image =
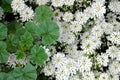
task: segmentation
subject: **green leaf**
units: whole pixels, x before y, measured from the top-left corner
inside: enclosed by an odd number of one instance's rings
[[[8,73],[0,72],[0,80],[14,80],[10,73]]]
[[[12,21],[8,24],[7,29],[8,27],[8,33],[15,33],[17,29],[21,28],[22,26],[22,24],[21,24],[15,20],[13,21]]]
[[[1,6],[4,10],[4,12],[12,12],[12,10],[11,5],[10,5],[12,0],[1,0],[2,2]]]
[[[9,34],[6,41],[7,45],[7,49],[8,51],[13,53],[17,51],[18,43],[18,38],[13,34]]]
[[[28,64],[23,68],[18,67],[13,70],[13,74],[14,80],[36,80],[37,76],[37,73],[35,67],[30,64]]]
[[[23,34],[24,36],[24,34],[26,31],[26,29],[22,27],[22,28],[17,29],[16,31],[16,35],[19,39]]]
[[[2,72],[0,74],[0,80],[8,80],[7,77],[8,79],[8,75],[6,73]]]
[[[0,23],[0,40],[2,40],[6,38],[7,36],[7,27],[2,23]]]
[[[40,22],[41,23],[48,20],[51,20],[52,16],[52,11],[48,6],[42,5],[38,7],[35,9],[36,16],[35,14],[35,17],[36,21]]]
[[[0,51],[2,51],[6,49],[7,47],[6,43],[2,41],[0,41]]]
[[[21,59],[25,58],[25,54],[24,51],[18,50],[16,53],[16,57],[17,59]]]
[[[3,63],[7,61],[9,56],[9,53],[5,50],[1,51],[0,52],[0,63]]]
[[[31,55],[29,57],[30,61],[34,64],[36,64],[40,66],[42,66],[46,60],[47,60],[48,56],[45,52],[45,51],[42,47],[38,46],[35,45],[31,50]]]
[[[24,48],[26,50],[28,50],[33,44],[33,38],[31,34],[27,31],[24,33],[25,34],[21,36],[20,41],[20,46]]]
[[[51,44],[59,38],[59,28],[57,24],[51,21],[47,21],[43,23],[40,23],[42,24],[38,27],[37,31],[40,36],[42,36],[42,43],[46,45],[47,45]]]
[[[37,34],[36,33],[36,27],[37,27],[35,23],[31,22],[26,22],[25,27],[28,32],[29,32],[33,35]]]
[[[7,46],[5,42],[1,41],[0,42],[0,63],[3,63],[7,61],[9,54],[6,50]]]

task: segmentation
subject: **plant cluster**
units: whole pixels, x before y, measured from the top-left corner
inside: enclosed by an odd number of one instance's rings
[[[120,20],[120,0],[1,0],[0,3],[0,80],[119,80],[120,78]]]

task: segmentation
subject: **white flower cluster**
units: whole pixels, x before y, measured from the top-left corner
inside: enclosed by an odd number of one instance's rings
[[[15,54],[10,54],[8,59],[7,64],[13,68],[17,67],[19,64],[19,66],[23,66],[27,64],[28,62],[28,60],[26,59],[17,59]]]
[[[0,19],[1,21],[4,14],[4,12],[1,6],[0,8]]]
[[[23,22],[33,19],[34,15],[34,12],[31,7],[29,7],[25,4],[24,0],[13,0],[11,4],[13,11],[14,12],[15,12],[19,13],[22,21]]]
[[[69,10],[69,6],[68,9],[64,11],[61,10],[62,7],[64,9],[63,5],[67,5],[68,6],[74,5],[74,2],[79,4],[83,2],[83,0],[69,0],[70,3],[71,1],[71,4],[67,2],[68,0],[51,0],[52,4],[51,5],[58,8],[53,9],[54,17],[53,15],[53,20],[58,23],[60,30],[60,36],[58,40],[60,44],[54,43],[56,44],[48,48],[52,49],[49,61],[47,62],[42,71],[46,76],[50,76],[54,78],[56,79],[54,80],[119,80],[120,72],[120,24],[118,20],[116,19],[117,17],[116,13],[119,14],[119,4],[120,2],[116,0],[114,1],[112,0],[110,3],[104,0],[94,0],[90,2],[89,6],[85,7],[85,9],[81,10],[78,8],[74,11]],[[107,9],[106,7],[105,3],[109,4]],[[108,7],[112,12],[106,12],[109,11]],[[114,5],[114,8],[110,7]]]

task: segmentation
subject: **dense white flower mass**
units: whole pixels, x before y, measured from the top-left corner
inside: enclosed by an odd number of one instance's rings
[[[120,2],[116,0],[112,0],[109,5],[109,9],[114,12],[120,13]]]
[[[33,7],[37,6],[46,5],[52,10],[53,14],[52,20],[58,24],[60,31],[58,41],[48,46],[46,45],[44,48],[48,54],[49,59],[47,61],[43,67],[42,71],[41,72],[46,76],[50,77],[50,80],[52,79],[59,80],[119,80],[120,76],[120,17],[120,1],[118,0],[32,0],[34,1],[28,0],[12,0],[11,6],[14,13],[18,13],[21,20],[23,22],[31,20],[34,21],[34,17],[35,13],[34,14],[35,8]],[[28,62],[25,59],[17,61],[16,60],[16,56],[11,54],[8,60],[8,64],[13,67],[16,67],[17,64],[25,65],[24,61]],[[0,6],[0,18],[2,18],[3,12]],[[36,6],[28,6],[27,2],[29,1],[31,5],[32,2]]]

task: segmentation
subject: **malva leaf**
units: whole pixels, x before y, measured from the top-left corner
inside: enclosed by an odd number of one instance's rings
[[[13,34],[9,34],[6,41],[7,45],[7,51],[11,52],[12,53],[16,52],[17,51],[18,43],[19,39],[16,37],[17,36]]]
[[[34,64],[36,64],[40,66],[42,66],[47,59],[48,59],[48,55],[46,54],[44,49],[41,47],[37,45],[33,46],[33,48],[31,50],[31,54],[29,56],[30,61]]]
[[[5,50],[1,51],[0,52],[0,63],[3,63],[7,61],[9,56],[9,53]]]
[[[0,63],[3,63],[7,61],[9,54],[6,50],[7,46],[5,42],[1,41],[0,42]]]
[[[7,25],[8,31],[8,33],[12,33],[15,34],[16,30],[22,27],[22,23],[21,25],[19,21],[18,23],[15,19],[14,21],[12,21]]]
[[[35,9],[36,16],[35,14],[35,17],[36,21],[40,22],[41,23],[48,20],[51,20],[52,16],[52,11],[48,6],[42,5],[38,7]]]
[[[0,51],[2,51],[6,49],[7,47],[6,43],[2,41],[0,41]]]
[[[26,30],[26,29],[22,27],[18,29],[17,28],[15,35],[19,38],[23,35],[25,34]]]
[[[6,38],[7,36],[7,27],[2,23],[0,23],[0,40],[2,40]]]
[[[38,34],[42,37],[42,42],[44,45],[48,45],[51,44],[59,38],[59,29],[58,25],[54,22],[50,21],[46,21],[46,22],[40,24],[40,25],[37,30]]]
[[[26,22],[25,25],[25,29],[33,35],[37,34],[36,33],[36,27],[37,27],[35,23],[31,22]]]
[[[17,59],[21,59],[25,58],[25,54],[24,51],[20,50],[19,49],[16,53],[16,57]]]
[[[0,72],[0,80],[14,80],[14,79],[11,75],[11,73],[8,73]]]
[[[28,50],[33,44],[33,38],[31,34],[27,31],[24,33],[25,34],[21,36],[20,39],[20,46],[24,48],[26,50],[27,49]]]
[[[36,80],[37,76],[37,73],[35,67],[30,64],[28,64],[23,68],[18,67],[13,70],[12,74],[14,78],[14,80]]]

